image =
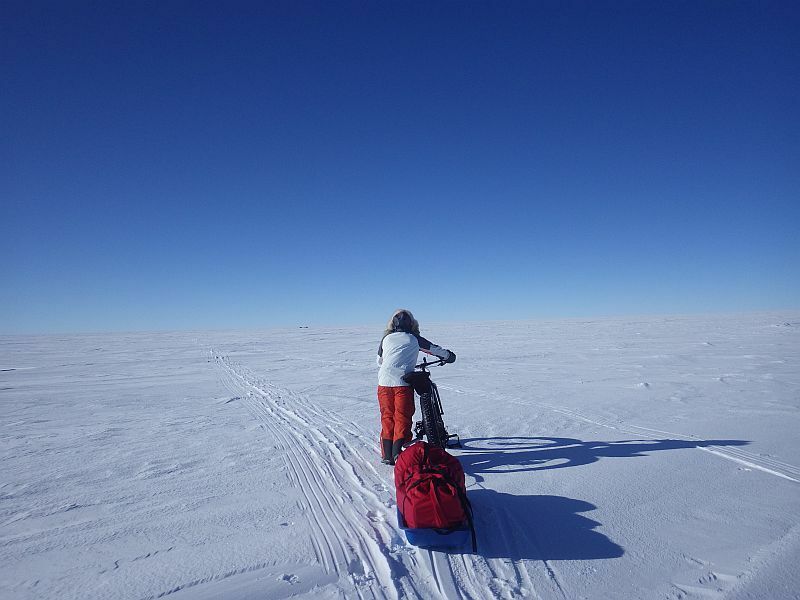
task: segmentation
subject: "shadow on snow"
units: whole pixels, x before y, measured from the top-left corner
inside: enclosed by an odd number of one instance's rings
[[[523,496],[501,493],[486,488],[469,491],[469,498],[477,518],[476,529],[478,536],[478,553],[485,558],[496,558],[540,560],[586,560],[616,558],[624,555],[624,549],[594,529],[601,524],[580,514],[594,510],[595,506],[588,502],[559,496],[541,495],[529,495]]]
[[[571,438],[531,437],[497,437],[493,438],[473,438],[460,440],[463,452],[459,457],[465,472],[471,475],[479,482],[483,481],[482,473],[508,473],[574,467],[593,463],[604,457],[628,458],[646,456],[649,452],[716,446],[742,446],[750,442],[739,440],[678,440],[672,439],[650,440],[628,440],[608,442],[600,441],[583,441]]]
[[[558,496],[542,495],[515,495],[474,488],[468,494],[478,520],[479,554],[488,558],[547,560],[586,560],[616,558],[624,555],[624,549],[596,530],[600,523],[581,514],[597,509],[592,503]],[[642,457],[653,451],[719,446],[741,446],[749,442],[738,440],[702,440],[694,441],[667,439],[658,440],[586,441],[569,438],[526,437],[464,438],[459,459],[465,472],[481,483],[484,479],[481,474],[531,471],[570,467],[590,464],[604,457]]]

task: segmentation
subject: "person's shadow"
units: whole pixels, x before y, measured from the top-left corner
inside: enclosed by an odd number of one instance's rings
[[[492,473],[507,473],[564,468],[590,464],[604,457],[626,458],[647,456],[649,452],[717,446],[740,446],[750,443],[742,440],[679,440],[675,439],[602,441],[586,441],[570,438],[540,437],[497,437],[493,438],[473,438],[461,440],[462,453],[458,456],[466,473],[473,476],[477,482],[485,481],[481,474]]]
[[[467,492],[475,514],[478,543],[478,553],[485,558],[494,558],[542,560],[583,560],[617,558],[624,554],[624,549],[594,529],[601,524],[581,514],[594,510],[595,506],[587,502],[558,496],[542,495],[529,495],[523,496],[501,493],[486,489],[478,489]]]

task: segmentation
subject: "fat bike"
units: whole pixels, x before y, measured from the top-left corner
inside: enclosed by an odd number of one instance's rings
[[[443,359],[429,362],[424,358],[422,363],[415,366],[415,371],[405,375],[403,379],[412,386],[419,397],[421,420],[416,422],[414,426],[415,440],[421,440],[424,436],[428,443],[443,449],[461,447],[459,435],[448,433],[443,420],[444,412],[437,386],[431,379],[428,367],[433,366],[441,366],[446,364]]]

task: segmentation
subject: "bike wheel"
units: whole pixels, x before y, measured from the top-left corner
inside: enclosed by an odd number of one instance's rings
[[[420,403],[422,415],[422,423],[428,443],[441,448],[445,450],[447,443],[447,435],[441,417],[434,408],[434,404],[430,394],[424,394],[420,399]]]
[[[449,436],[442,419],[443,411],[440,397],[438,392],[438,388],[435,383],[431,382],[432,390],[432,404],[435,423],[441,448],[446,449],[448,444]]]

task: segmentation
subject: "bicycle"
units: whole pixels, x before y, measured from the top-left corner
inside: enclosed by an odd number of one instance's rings
[[[447,363],[442,359],[430,362],[423,358],[423,362],[415,366],[415,371],[405,375],[402,379],[412,386],[420,399],[420,409],[422,420],[415,423],[414,429],[415,439],[420,441],[424,435],[430,444],[444,449],[462,446],[458,434],[448,434],[442,416],[444,412],[437,386],[431,379],[427,367],[432,366],[441,366]],[[457,441],[453,443],[449,442],[453,437]]]

